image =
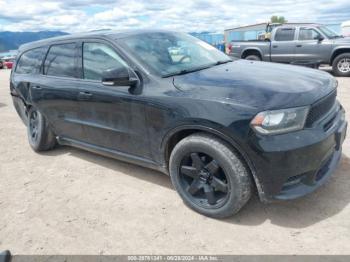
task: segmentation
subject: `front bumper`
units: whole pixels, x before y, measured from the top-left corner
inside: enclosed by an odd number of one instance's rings
[[[254,174],[260,197],[263,202],[273,202],[279,200],[288,200],[298,198],[312,192],[325,183],[332,174],[336,168],[342,155],[342,151],[341,147],[346,135],[347,123],[345,120],[345,112],[338,103],[338,108],[334,110],[323,119],[316,123],[314,127],[296,132],[287,134],[272,136],[261,136],[254,133],[251,138],[249,154],[254,166],[255,171]]]

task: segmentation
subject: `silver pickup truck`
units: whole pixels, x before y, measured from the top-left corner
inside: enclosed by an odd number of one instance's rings
[[[323,25],[315,24],[303,25],[283,25],[273,29],[270,40],[262,40],[238,42],[232,41],[229,46],[229,55],[239,58],[282,63],[302,64],[306,63],[325,64],[332,66],[334,74],[340,76],[350,76],[350,38],[345,38],[338,35]]]

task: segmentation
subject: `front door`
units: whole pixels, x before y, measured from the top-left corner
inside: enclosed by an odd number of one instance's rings
[[[320,32],[313,28],[301,27],[299,30],[298,39],[296,43],[295,55],[297,60],[310,61],[318,61],[324,63],[328,63],[329,58],[329,54],[331,51],[332,46],[332,42],[328,39],[319,40],[322,36]]]
[[[119,67],[128,67],[128,65],[110,44],[102,41],[86,42],[82,43],[82,55],[81,59],[82,69],[82,79],[79,86],[80,91],[78,96],[81,113],[80,114],[80,119],[84,129],[82,140],[90,145],[113,150],[128,154],[145,157],[150,156],[148,138],[145,119],[144,106],[142,95],[134,95],[129,92],[129,87],[119,86],[107,86],[102,84],[102,71],[109,69],[115,69]]]
[[[319,41],[320,33],[315,30],[316,29],[311,28],[301,27],[299,30],[299,34],[298,39],[296,42],[296,58],[297,60],[306,61],[317,61],[321,59],[320,52],[320,48],[321,42]]]

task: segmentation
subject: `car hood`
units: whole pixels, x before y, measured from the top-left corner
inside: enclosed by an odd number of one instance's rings
[[[345,44],[350,46],[350,37],[342,37],[344,38],[339,38],[333,39],[333,43],[336,44]]]
[[[328,73],[303,67],[261,62],[242,60],[238,60],[229,63],[213,67],[199,71],[183,75],[175,76],[173,82],[176,87],[184,92],[191,97],[210,100],[216,100],[238,104],[242,106],[247,106],[259,109],[279,109],[309,105],[330,93],[335,87],[335,79]]]

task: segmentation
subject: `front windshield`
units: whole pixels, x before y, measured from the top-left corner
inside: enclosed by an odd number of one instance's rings
[[[329,39],[335,38],[340,36],[332,30],[325,26],[322,26],[318,27],[319,30],[329,38],[331,38]]]
[[[119,42],[139,60],[141,60],[144,65],[152,70],[157,74],[163,77],[167,77],[172,75],[181,74],[206,68],[214,65],[231,61],[231,59],[226,55],[212,46],[194,37],[183,33],[164,32],[148,33],[139,34],[120,39]]]

